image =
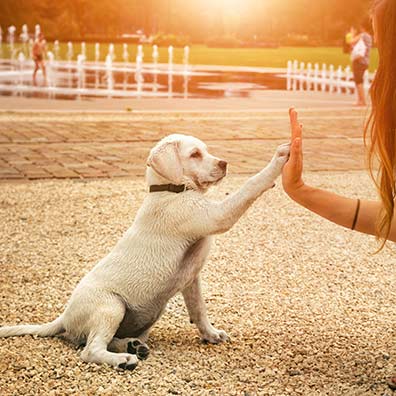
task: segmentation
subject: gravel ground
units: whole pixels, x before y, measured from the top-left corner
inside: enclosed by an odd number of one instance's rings
[[[373,238],[350,232],[314,216],[288,199],[278,186],[259,200],[230,232],[218,237],[203,275],[205,295],[211,320],[231,336],[231,342],[218,346],[200,344],[196,329],[190,323],[180,295],[170,302],[167,312],[153,329],[149,341],[152,355],[133,372],[120,372],[108,367],[82,363],[77,348],[58,338],[38,339],[28,336],[0,340],[0,395],[165,395],[392,395],[385,382],[396,367],[396,320],[395,255],[390,249],[373,256],[376,245]],[[78,280],[112,247],[132,221],[144,195],[143,180],[118,179],[95,181],[54,181],[18,184],[0,184],[0,279],[1,285],[0,324],[39,323],[51,320],[60,313]],[[335,173],[308,174],[307,178],[316,185],[363,198],[373,196],[373,189],[367,174],[350,172],[347,176]],[[244,178],[231,176],[212,194],[220,197],[240,185]]]

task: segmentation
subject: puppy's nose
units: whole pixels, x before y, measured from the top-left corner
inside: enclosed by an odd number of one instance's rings
[[[223,170],[224,171],[226,170],[227,166],[227,162],[222,160],[221,159],[218,163],[219,168]]]

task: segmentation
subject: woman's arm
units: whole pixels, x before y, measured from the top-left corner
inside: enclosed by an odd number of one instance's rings
[[[350,45],[354,46],[360,39],[362,35],[360,34],[359,34],[355,36],[351,39]]]
[[[357,210],[357,199],[347,198],[328,191],[312,187],[304,184],[298,191],[294,191],[286,186],[288,195],[295,201],[306,208],[319,215],[337,224],[347,228],[352,228]],[[367,234],[375,235],[376,230],[375,227],[377,217],[381,206],[379,202],[371,201],[361,200],[357,218],[354,229]]]
[[[286,193],[296,202],[315,213],[335,223],[348,228],[352,228],[357,208],[357,199],[352,199],[341,196],[328,191],[309,186],[304,183],[302,179],[303,162],[302,145],[302,125],[298,123],[298,119],[297,112],[293,109],[289,110],[292,134],[292,142],[289,162],[283,168],[282,178],[283,186]],[[360,204],[360,208],[355,226],[355,230],[368,234],[375,235],[376,231],[376,222],[378,214],[382,205],[378,202],[363,200]],[[396,242],[396,226],[394,221],[390,232],[389,239]]]

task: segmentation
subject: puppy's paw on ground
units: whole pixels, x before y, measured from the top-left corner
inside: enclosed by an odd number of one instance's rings
[[[127,370],[131,371],[135,369],[137,367],[138,363],[137,357],[133,354],[122,353],[118,354],[117,358],[119,361],[117,365],[115,367],[118,369]]]
[[[150,352],[148,346],[144,343],[143,343],[138,339],[134,339],[136,340],[130,341],[128,342],[127,351],[131,354],[136,355],[139,360],[146,360],[148,357]]]
[[[219,344],[229,340],[229,337],[225,331],[221,330],[214,329],[202,335],[202,341],[205,343],[215,344]]]
[[[126,363],[122,363],[120,364],[116,367],[123,370],[127,370],[132,371],[137,367],[137,363],[132,363],[130,364]]]

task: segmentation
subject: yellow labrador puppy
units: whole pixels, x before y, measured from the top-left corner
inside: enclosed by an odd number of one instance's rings
[[[162,314],[168,301],[178,292],[182,293],[192,322],[196,325],[203,340],[213,343],[220,343],[228,339],[226,332],[214,328],[207,317],[204,301],[201,294],[199,274],[209,253],[211,236],[229,230],[256,199],[274,184],[288,158],[289,144],[279,146],[271,162],[261,171],[247,181],[243,187],[222,201],[213,201],[206,198],[204,194],[210,186],[219,182],[226,174],[227,162],[209,154],[205,143],[193,137],[182,135],[172,135],[163,139],[151,150],[147,163],[146,177],[150,191],[145,198],[132,225],[110,253],[99,262],[77,285],[64,312],[52,322],[40,325],[21,325],[0,328],[0,337],[30,334],[46,337],[63,334],[69,339],[80,344],[86,344],[80,356],[84,361],[110,365],[119,368],[133,370],[139,359],[145,359],[149,352],[146,342],[149,330]]]

